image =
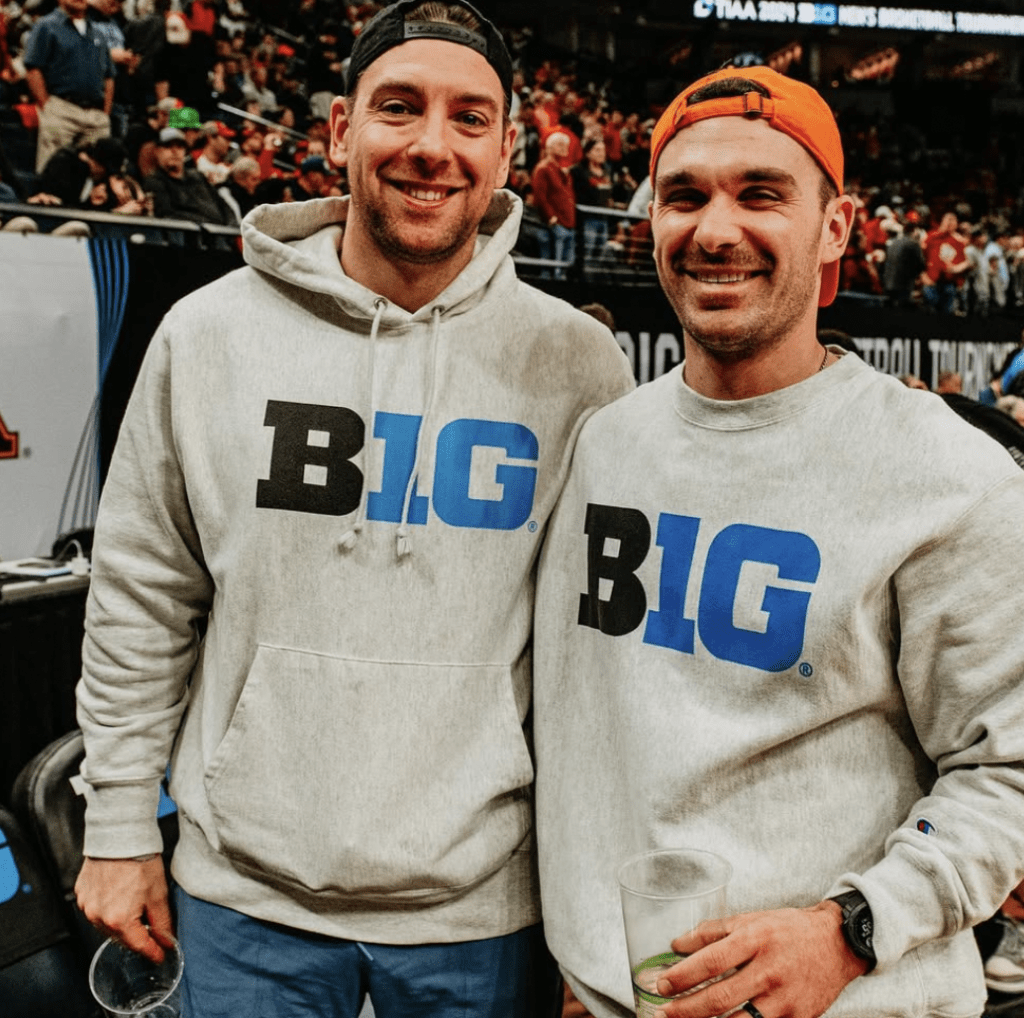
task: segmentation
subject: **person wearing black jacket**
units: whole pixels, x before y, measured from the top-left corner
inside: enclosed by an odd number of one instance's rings
[[[145,190],[153,195],[153,212],[157,217],[226,225],[234,225],[234,215],[200,172],[185,167],[187,144],[184,134],[175,128],[166,128],[161,131],[156,149],[158,169],[146,177],[143,183]]]
[[[40,175],[36,192],[29,200],[32,204],[59,205],[69,207],[88,207],[87,197],[91,188],[111,175],[121,174],[126,161],[126,151],[122,143],[115,138],[106,137],[77,146],[63,146],[49,158]]]

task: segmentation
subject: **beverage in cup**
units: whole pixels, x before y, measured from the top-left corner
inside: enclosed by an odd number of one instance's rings
[[[657,981],[667,969],[682,959],[670,949],[672,941],[709,919],[722,918],[726,913],[726,888],[733,869],[726,860],[712,853],[695,849],[662,849],[642,853],[624,862],[618,872],[629,963],[638,1018],[651,1018],[655,1011],[672,1000],[657,994]]]

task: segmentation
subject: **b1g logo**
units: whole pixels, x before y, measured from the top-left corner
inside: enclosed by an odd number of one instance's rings
[[[274,428],[269,478],[258,481],[256,505],[263,508],[342,516],[357,510],[363,494],[364,474],[352,460],[365,447],[365,421],[350,408],[272,401],[267,403],[264,425]],[[459,419],[446,424],[437,435],[432,498],[434,513],[450,526],[496,530],[514,530],[524,524],[532,514],[537,467],[496,462],[489,468],[473,464],[499,458],[536,462],[539,453],[537,436],[522,424],[474,419]],[[422,417],[378,411],[374,414],[373,437],[384,442],[381,488],[367,496],[367,519],[400,524],[413,470]],[[407,516],[407,523],[425,525],[428,515],[428,496],[418,491],[414,480]],[[500,498],[486,498],[472,494],[474,472],[487,474],[485,481],[500,488]]]
[[[696,636],[713,657],[771,672],[783,671],[793,666],[801,655],[811,591],[808,587],[777,586],[763,577],[773,572],[779,581],[811,586],[817,579],[821,564],[819,548],[811,538],[801,533],[740,524],[729,525],[711,539],[701,577],[696,619],[685,618],[684,610],[701,520],[664,512],[659,515],[656,542],[662,551],[657,610],[647,610],[647,594],[637,572],[651,548],[651,526],[646,516],[637,509],[588,503],[585,526],[588,542],[588,592],[580,597],[578,623],[616,637],[635,631],[646,618],[643,642],[693,655]],[[741,600],[758,616],[746,625],[737,624],[737,610]],[[602,600],[598,595],[610,585],[610,593]]]
[[[0,415],[0,460],[17,458],[19,453],[19,433],[10,431],[7,427],[5,423],[2,415]]]

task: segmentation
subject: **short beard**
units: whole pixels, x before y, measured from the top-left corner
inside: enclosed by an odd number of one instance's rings
[[[671,285],[672,280],[665,280],[658,265],[658,273],[662,288],[676,313],[685,335],[704,350],[708,356],[723,364],[734,364],[747,359],[756,353],[772,351],[783,343],[792,328],[804,315],[814,287],[813,277],[808,274],[805,286],[799,291],[789,290],[783,297],[783,304],[777,310],[782,312],[781,320],[775,322],[771,332],[766,331],[763,321],[755,316],[749,324],[742,324],[730,333],[702,329],[699,324],[701,315],[693,312],[685,300]],[[684,256],[680,255],[672,264],[670,271],[676,278],[683,277]],[[777,266],[772,262],[747,266],[751,268],[764,268],[773,273]],[[701,267],[713,268],[716,259],[705,259]],[[736,264],[735,259],[728,264]]]
[[[465,221],[451,235],[447,242],[440,246],[426,250],[409,246],[402,242],[394,229],[387,214],[371,206],[364,206],[368,229],[378,248],[388,258],[414,265],[429,265],[445,262],[461,249],[476,232],[477,225]]]

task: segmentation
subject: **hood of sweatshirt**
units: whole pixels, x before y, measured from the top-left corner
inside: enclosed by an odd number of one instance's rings
[[[323,294],[336,301],[346,316],[369,321],[366,397],[370,407],[374,406],[377,337],[380,333],[421,322],[430,324],[431,366],[425,384],[423,425],[417,445],[414,468],[408,480],[403,501],[402,521],[396,529],[396,548],[399,559],[413,551],[406,517],[427,457],[427,442],[423,436],[433,436],[433,414],[438,388],[438,363],[440,358],[441,334],[445,322],[469,311],[492,294],[515,285],[517,276],[509,253],[517,238],[522,214],[522,201],[510,191],[496,190],[479,228],[472,259],[443,292],[414,312],[407,311],[345,275],[340,259],[341,242],[351,198],[312,199],[308,202],[257,206],[241,223],[245,258],[249,266],[310,292]],[[338,539],[338,550],[344,554],[353,550],[366,521],[368,492],[365,485],[358,510]],[[364,475],[369,474],[371,451],[368,443],[362,450]]]
[[[244,219],[241,226],[245,261],[254,268],[308,290],[334,297],[346,313],[356,318],[375,319],[383,297],[345,275],[340,263],[340,246],[351,198],[347,197],[310,200],[301,204],[301,213],[296,212],[300,203],[256,206]],[[413,321],[427,319],[439,308],[443,317],[465,312],[483,300],[489,287],[503,281],[510,285],[514,280],[514,269],[509,254],[517,239],[522,212],[522,200],[509,190],[497,190],[480,225],[473,259],[441,294],[413,313],[387,302],[380,324],[381,328],[398,327]]]

